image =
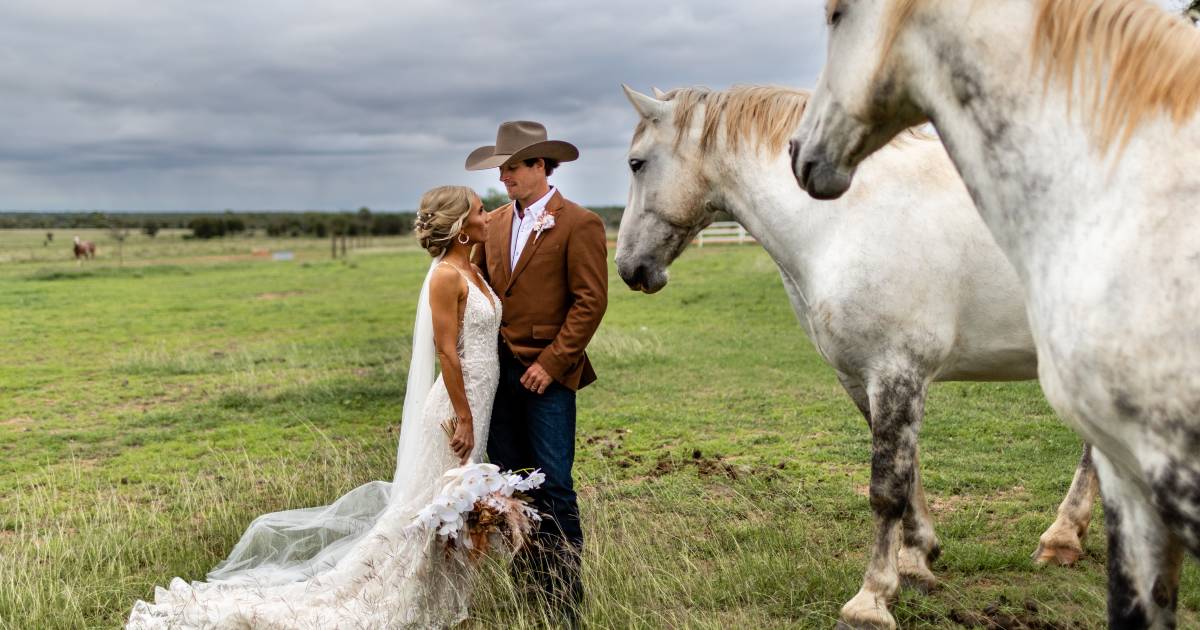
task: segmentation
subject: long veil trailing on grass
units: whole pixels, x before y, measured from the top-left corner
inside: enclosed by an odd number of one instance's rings
[[[153,602],[136,601],[126,628],[136,630],[220,628],[445,628],[466,619],[471,588],[469,567],[439,552],[434,530],[409,527],[442,487],[444,473],[459,466],[460,458],[451,451],[441,423],[455,413],[443,380],[436,377],[429,283],[439,259],[434,261],[420,291],[396,466],[392,481],[375,481],[353,489],[330,505],[272,513],[256,518],[226,559],[209,574],[207,582],[186,582],[176,576],[166,588],[155,587]],[[498,337],[501,309],[493,292],[469,283],[466,306],[458,338],[458,351],[468,403],[476,419],[472,461],[477,461],[484,451],[493,399],[499,378]]]
[[[397,454],[397,464],[392,481],[372,481],[353,489],[329,505],[270,513],[260,516],[253,521],[229,555],[206,576],[209,582],[248,582],[261,586],[294,582],[315,576],[331,568],[370,531],[386,508],[421,493],[414,485],[427,485],[430,481],[423,476],[411,474],[421,448],[428,448],[421,438],[419,426],[426,400],[436,379],[435,353],[429,293],[430,279],[442,256],[434,259],[422,285],[414,323],[412,352],[408,374]]]

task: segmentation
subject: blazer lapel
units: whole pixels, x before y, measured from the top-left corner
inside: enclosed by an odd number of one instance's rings
[[[515,283],[516,279],[528,264],[537,248],[549,237],[550,230],[545,230],[539,237],[536,232],[531,234],[513,270],[507,286],[511,287]],[[560,193],[556,190],[546,205],[544,212],[557,215],[563,205]],[[509,223],[510,243],[511,241],[511,215]]]
[[[511,268],[511,247],[512,217],[514,210],[513,204],[511,203],[495,211],[492,222],[500,222],[499,226],[490,226],[497,229],[497,233],[504,235],[497,244],[498,254],[495,261],[502,275],[495,277],[500,281],[494,285],[498,294],[502,294],[510,284]]]

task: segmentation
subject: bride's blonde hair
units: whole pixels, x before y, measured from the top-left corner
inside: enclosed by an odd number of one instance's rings
[[[438,186],[424,193],[420,201],[414,232],[421,246],[433,257],[443,254],[453,243],[469,215],[470,208],[477,195],[471,188],[464,186]]]

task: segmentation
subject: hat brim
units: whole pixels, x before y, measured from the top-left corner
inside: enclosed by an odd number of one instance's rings
[[[554,159],[561,163],[577,160],[579,152],[575,146],[564,141],[554,140],[548,140],[530,145],[512,154],[496,154],[494,145],[479,147],[468,156],[465,164],[466,170],[475,171],[499,167],[511,161],[538,158]]]

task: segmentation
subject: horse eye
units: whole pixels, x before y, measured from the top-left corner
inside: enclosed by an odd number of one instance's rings
[[[841,10],[836,10],[831,14],[830,19],[830,26],[836,26],[840,20],[843,14]]]
[[[629,165],[632,171],[632,172],[636,173],[644,166],[645,162],[644,160],[636,159],[629,159]]]

